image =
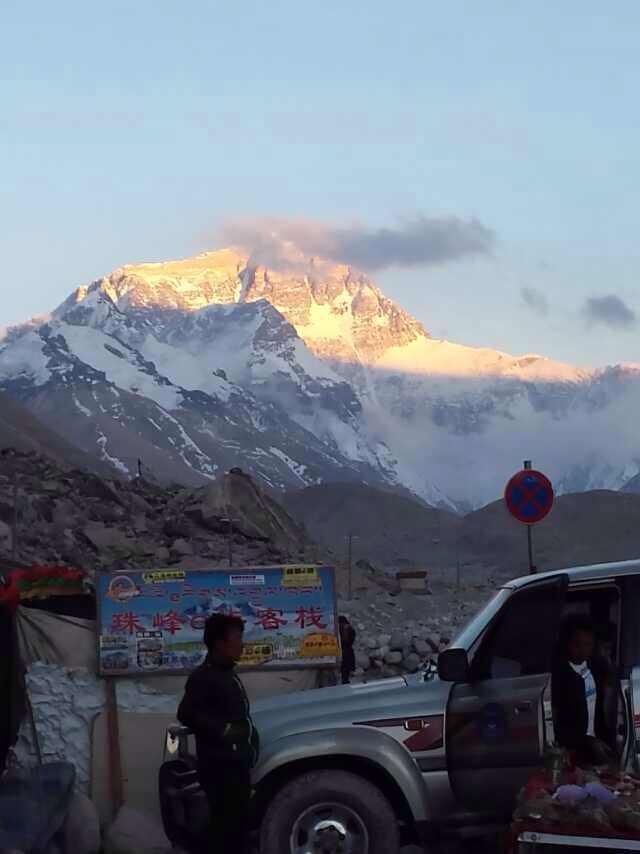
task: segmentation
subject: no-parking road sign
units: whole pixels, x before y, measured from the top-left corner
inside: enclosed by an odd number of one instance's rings
[[[530,525],[534,524],[542,520],[551,510],[554,499],[554,492],[550,480],[541,472],[531,469],[524,469],[515,474],[506,485],[504,497],[507,507],[512,516],[521,522]]]

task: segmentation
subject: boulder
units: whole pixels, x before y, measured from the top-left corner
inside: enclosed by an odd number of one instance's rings
[[[397,651],[389,651],[384,657],[385,664],[390,665],[398,665],[402,663],[403,657],[401,652]]]
[[[358,653],[356,656],[356,664],[357,668],[361,668],[363,670],[367,670],[370,666],[370,657],[365,653]]]
[[[375,650],[378,646],[377,639],[370,637],[364,638],[364,645],[367,649],[371,650]]]
[[[104,854],[168,854],[171,847],[159,825],[155,823],[136,811],[123,806],[118,813],[115,820],[107,832],[104,841]]]
[[[85,536],[99,552],[107,549],[127,553],[131,553],[134,544],[129,539],[124,532],[117,528],[113,527],[108,527],[101,523],[93,521],[84,526],[83,532]]]
[[[420,666],[421,662],[420,657],[415,653],[410,653],[404,657],[402,664],[403,664],[404,669],[410,672],[414,672],[418,670]]]
[[[380,674],[382,678],[392,678],[397,677],[401,675],[401,666],[394,666],[384,665],[382,669]]]
[[[283,549],[289,553],[304,552],[307,546],[306,535],[303,529],[271,496],[259,489],[249,476],[239,471],[231,471],[200,492],[198,500],[187,510],[186,515],[197,523],[214,531],[224,533],[228,532],[228,523],[221,520],[232,516],[234,531],[246,537],[273,542],[278,549]]]
[[[430,637],[426,639],[426,642],[430,648],[432,653],[434,653],[434,654],[439,652],[439,644]]]
[[[65,854],[98,854],[101,848],[100,818],[97,809],[91,800],[77,791],[70,804],[65,821],[60,834],[62,848]]]
[[[0,521],[0,549],[7,551],[10,551],[12,547],[12,532],[10,526],[4,522]]]
[[[174,540],[170,550],[172,555],[181,556],[190,556],[194,554],[194,547],[190,542],[182,538]]]
[[[148,532],[149,528],[146,516],[143,514],[139,514],[133,518],[132,526],[136,533],[144,533]]]
[[[150,513],[152,509],[151,505],[141,496],[134,492],[129,492],[129,500],[132,508],[144,514]]]
[[[55,500],[52,512],[52,521],[59,530],[64,530],[70,528],[77,524],[78,512],[74,504],[69,499],[60,499]]]
[[[75,481],[74,487],[79,493],[85,497],[98,499],[105,502],[112,502],[116,504],[123,504],[120,496],[112,484],[105,480],[95,475],[84,472]]]
[[[401,651],[405,644],[405,640],[404,633],[400,631],[395,630],[392,634],[389,642],[389,646],[391,650],[396,651]]]
[[[413,640],[413,647],[417,655],[423,658],[429,656],[433,651],[429,645],[425,640],[419,638]]]
[[[188,520],[184,518],[167,518],[163,524],[163,531],[166,536],[170,538],[186,538],[190,536],[192,529]]]
[[[100,504],[93,504],[91,508],[91,518],[98,520],[107,524],[117,524],[123,521],[126,515],[126,511],[120,506],[113,504],[102,503]]]

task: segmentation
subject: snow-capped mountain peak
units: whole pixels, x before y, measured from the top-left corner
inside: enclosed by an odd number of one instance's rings
[[[221,466],[244,465],[273,486],[291,486],[331,479],[355,479],[404,486],[432,503],[453,507],[477,506],[497,497],[506,479],[524,458],[532,458],[566,490],[586,483],[602,487],[620,486],[640,468],[634,426],[640,411],[640,368],[635,364],[592,372],[534,354],[514,356],[489,348],[471,347],[432,338],[418,321],[384,295],[369,277],[349,267],[295,256],[279,270],[253,264],[247,253],[233,247],[175,261],[126,265],[89,285],[78,288],[47,318],[8,330],[0,340],[0,388],[13,393],[80,446],[131,471],[138,456],[167,476],[193,480],[213,477]]]

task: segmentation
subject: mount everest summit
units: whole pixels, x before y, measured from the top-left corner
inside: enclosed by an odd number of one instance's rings
[[[0,332],[0,389],[17,399],[71,443],[132,476],[140,459],[157,477],[198,484],[233,466],[242,466],[275,490],[345,479],[406,488],[429,503],[453,509],[475,508],[498,497],[507,478],[530,457],[564,492],[601,488],[620,489],[640,472],[636,422],[640,413],[640,366],[631,365],[586,371],[535,355],[515,357],[491,349],[467,347],[432,338],[422,325],[381,293],[369,278],[347,267],[312,259],[282,272],[252,265],[246,253],[230,248],[176,261],[124,266],[88,286],[79,287],[50,315]]]

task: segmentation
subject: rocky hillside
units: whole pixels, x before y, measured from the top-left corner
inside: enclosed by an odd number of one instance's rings
[[[23,562],[65,563],[87,569],[115,570],[176,565],[184,567],[227,566],[229,551],[229,514],[233,520],[231,550],[234,565],[254,565],[304,559],[312,548],[302,529],[270,498],[262,494],[249,477],[241,472],[230,473],[206,488],[165,487],[137,478],[130,481],[105,479],[86,471],[64,469],[51,460],[36,454],[8,450],[0,453],[0,559],[13,555],[12,536],[14,505],[13,481],[18,483],[18,537],[16,557]]]
[[[24,406],[7,394],[0,393],[0,451],[11,448],[23,451],[30,451],[45,455],[64,468],[85,468],[90,471],[96,472],[111,478],[116,473],[110,466],[96,457],[84,452],[47,427]]]
[[[345,558],[349,533],[353,535],[352,544],[353,561],[364,559],[386,568],[449,566],[452,546],[462,523],[460,517],[446,511],[435,509],[413,498],[385,489],[368,486],[364,484],[330,483],[287,492],[283,498],[284,505],[294,517],[302,522],[315,540],[329,548],[341,563]]]
[[[248,252],[228,248],[178,261],[126,266],[76,291],[46,319],[9,329],[0,340],[0,390],[5,390],[73,444],[129,475],[135,474],[139,456],[158,477],[201,485],[233,466],[242,466],[272,489],[294,489],[338,480],[406,488],[432,505],[463,513],[493,500],[526,456],[552,478],[559,492],[620,488],[640,471],[640,455],[633,427],[640,404],[640,367],[631,365],[588,371],[531,354],[515,357],[492,349],[467,347],[430,337],[422,325],[385,296],[366,274],[315,257],[276,270],[253,265]]]
[[[529,571],[525,528],[509,515],[502,501],[494,502],[479,510],[462,517],[429,508],[414,499],[361,485],[328,484],[286,494],[284,501],[290,512],[306,526],[312,539],[332,550],[338,562],[345,561],[347,533],[354,533],[353,548],[354,560],[364,559],[375,565],[394,570],[417,567],[439,570],[436,576],[454,582],[458,562],[463,575],[481,583],[490,574],[514,577]],[[640,495],[602,490],[560,496],[556,500],[551,514],[534,528],[535,561],[540,570],[602,562],[640,558]]]
[[[534,528],[535,562],[540,571],[571,566],[640,558],[640,495],[600,490],[591,492],[563,495],[558,498],[550,515]],[[524,527],[511,518],[505,509],[503,502],[495,502],[464,518],[459,548],[467,561],[473,559],[504,574],[514,576],[527,571],[526,537]]]

